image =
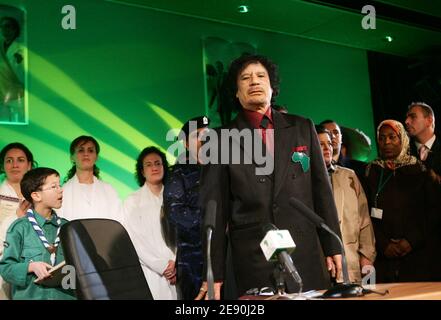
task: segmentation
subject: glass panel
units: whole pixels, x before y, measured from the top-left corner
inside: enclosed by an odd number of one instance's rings
[[[26,51],[25,38],[24,11],[10,6],[0,5],[0,124],[27,124],[28,122],[25,94],[27,56]]]
[[[256,48],[250,44],[241,42],[240,43],[232,42],[220,38],[212,37],[204,38],[203,45],[203,56],[205,69],[206,97],[206,115],[211,119],[210,127],[215,127],[229,123],[235,116],[235,112],[232,108],[231,104],[226,96],[226,92],[223,83],[226,77],[230,63],[235,59],[245,53],[252,54],[256,54]]]

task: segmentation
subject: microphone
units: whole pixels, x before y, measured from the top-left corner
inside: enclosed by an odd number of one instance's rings
[[[340,245],[342,254],[343,284],[338,284],[325,292],[322,297],[325,298],[330,298],[349,297],[360,296],[364,295],[363,289],[360,285],[351,283],[349,277],[346,257],[343,243],[339,236],[325,224],[324,220],[302,202],[292,196],[289,201],[290,205],[319,228],[325,230],[336,238]]]
[[[260,245],[263,252],[267,261],[273,260],[277,259],[279,262],[298,284],[299,286],[299,294],[301,294],[303,286],[303,282],[294,264],[290,255],[294,250],[296,246],[288,230],[279,230],[277,227],[270,223],[269,223],[263,227],[263,229],[265,236],[261,242]]]
[[[207,233],[207,280],[208,290],[207,294],[209,300],[214,300],[214,279],[211,258],[211,242],[212,234],[215,228],[216,221],[216,217],[217,203],[213,200],[209,200],[207,204],[204,222],[204,226]]]

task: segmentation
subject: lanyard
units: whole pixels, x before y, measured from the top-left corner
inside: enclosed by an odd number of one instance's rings
[[[377,191],[375,197],[374,205],[377,209],[377,203],[378,197],[380,193],[384,188],[384,187],[391,177],[392,177],[393,173],[392,171],[389,176],[383,181],[384,175],[384,168],[382,168],[380,176],[379,185],[378,183]]]

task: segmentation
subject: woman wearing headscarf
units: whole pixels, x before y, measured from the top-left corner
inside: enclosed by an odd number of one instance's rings
[[[377,258],[375,262],[376,278],[377,283],[390,282],[427,281],[432,280],[434,275],[431,271],[436,262],[434,258],[436,253],[432,251],[434,241],[432,225],[438,223],[439,207],[437,203],[438,191],[437,187],[425,168],[415,157],[410,155],[409,146],[409,139],[403,126],[400,122],[393,120],[385,120],[377,127],[377,138],[380,157],[368,165],[366,172],[366,185],[365,190],[368,198],[371,216],[376,240]]]

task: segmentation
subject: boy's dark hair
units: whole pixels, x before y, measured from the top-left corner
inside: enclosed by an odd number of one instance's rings
[[[12,142],[14,143],[10,143],[4,147],[3,148],[0,152],[0,174],[4,173],[4,162],[6,155],[7,152],[12,149],[18,149],[24,152],[26,156],[27,160],[27,161],[31,163],[31,168],[33,168],[37,166],[36,162],[34,160],[33,155],[29,149],[23,144],[18,142]]]
[[[164,182],[167,176],[167,174],[169,166],[166,157],[165,153],[153,146],[151,146],[143,149],[137,158],[136,167],[135,177],[139,186],[143,186],[146,180],[146,179],[143,174],[143,161],[146,156],[153,153],[158,155],[161,158],[164,174],[162,181]]]
[[[275,105],[275,98],[278,96],[280,88],[280,81],[278,71],[278,66],[265,56],[259,55],[253,55],[246,53],[238,58],[232,62],[229,68],[226,80],[227,89],[230,102],[235,110],[241,110],[242,107],[236,95],[238,87],[237,86],[237,80],[240,73],[250,64],[259,63],[263,65],[267,71],[270,80],[270,84],[273,91],[271,101],[271,105]]]
[[[39,191],[48,176],[53,175],[59,176],[59,173],[55,169],[43,167],[39,167],[41,168],[36,168],[29,171],[24,175],[20,183],[21,191],[23,195],[26,200],[33,204],[33,200],[31,196],[32,192]]]

